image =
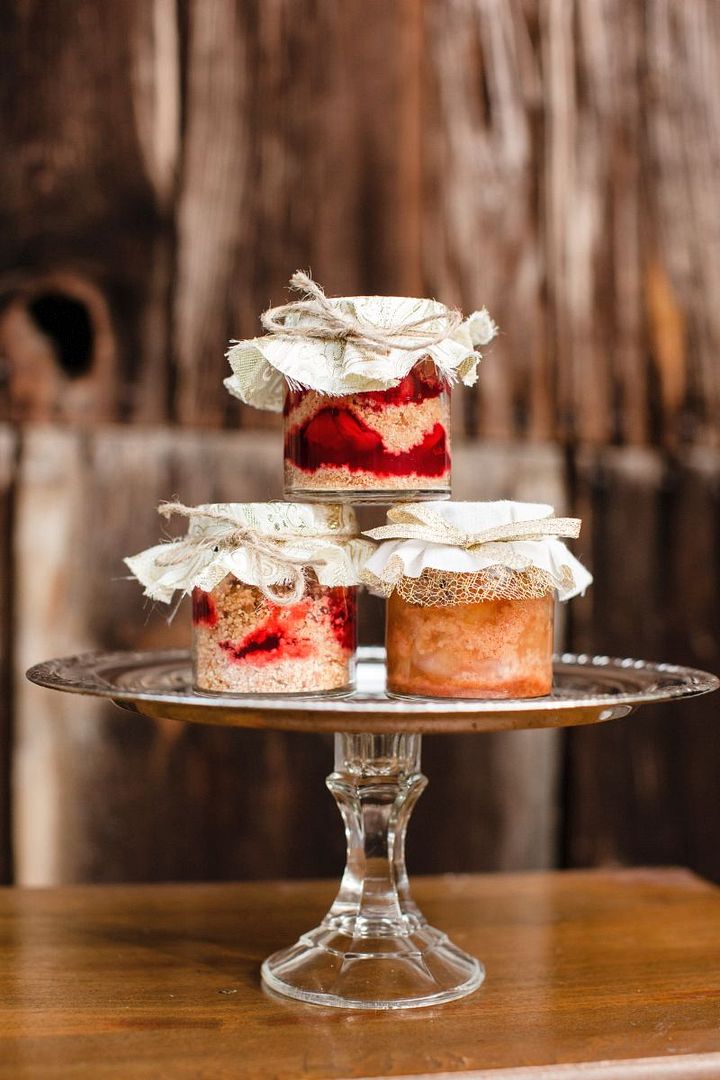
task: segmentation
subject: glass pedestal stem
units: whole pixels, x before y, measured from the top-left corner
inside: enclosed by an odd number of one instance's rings
[[[460,997],[476,989],[485,974],[480,963],[453,945],[443,933],[430,927],[411,898],[405,863],[405,834],[410,814],[427,781],[420,771],[420,734],[336,734],[335,739],[335,768],[326,781],[342,813],[347,841],[347,862],[338,895],[320,926],[301,937],[297,944],[270,957],[262,966],[263,981],[274,991],[309,1002],[340,1007],[374,1009],[403,1008],[430,1005]]]
[[[325,920],[353,937],[390,936],[417,928],[424,920],[411,899],[405,861],[405,836],[410,813],[428,781],[420,772],[420,735],[335,735],[335,767],[326,784],[337,801],[344,822],[347,844],[347,861],[338,895]]]

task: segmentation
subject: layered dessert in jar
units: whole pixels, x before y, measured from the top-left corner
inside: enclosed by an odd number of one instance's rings
[[[192,652],[194,687],[204,692],[242,694],[318,694],[344,692],[353,688],[357,637],[357,588],[364,563],[375,548],[372,542],[358,537],[355,515],[350,506],[273,503],[213,504],[195,507],[164,503],[159,509],[168,516],[176,513],[189,519],[188,534],[124,560],[152,599],[169,602],[178,591],[192,597]]]
[[[290,284],[306,297],[266,312],[260,317],[267,335],[231,344],[228,355],[233,374],[224,382],[230,392],[248,405],[284,413],[284,456],[285,498],[310,501],[389,502],[421,498],[432,500],[450,497],[450,395],[452,383],[474,384],[481,356],[479,346],[490,343],[497,330],[484,308],[465,319],[455,310],[431,299],[371,296],[328,298],[308,276],[295,274]]]
[[[313,572],[308,572],[307,588],[300,600],[284,605],[272,602],[256,587],[229,575],[210,592],[195,587],[192,598],[194,684],[204,691],[260,694],[325,692],[351,689],[354,682],[354,670],[357,641],[357,589],[353,586],[322,587]]]
[[[315,493],[330,497],[356,492],[363,494],[379,492],[385,500],[409,491],[414,498],[419,493],[429,497],[449,496],[450,490],[450,387],[440,376],[431,360],[423,360],[411,370],[395,388],[331,397],[309,390],[288,390],[285,403],[285,447],[284,458],[286,495],[302,497]]]
[[[435,698],[533,698],[551,693],[555,603],[584,591],[593,579],[559,538],[578,536],[580,521],[556,517],[550,506],[505,501],[492,503],[411,504],[388,512],[388,523],[366,534],[383,542],[367,562],[363,577],[372,590],[387,597],[386,623],[387,687],[389,694]]]

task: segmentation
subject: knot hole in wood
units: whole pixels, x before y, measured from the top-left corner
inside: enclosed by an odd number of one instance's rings
[[[23,421],[84,420],[105,420],[113,418],[112,392],[117,348],[107,303],[96,284],[74,273],[41,276],[34,280],[10,283],[0,294],[0,382],[5,403],[4,413],[11,419]]]

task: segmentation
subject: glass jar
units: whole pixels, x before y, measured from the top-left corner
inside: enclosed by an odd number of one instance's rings
[[[250,585],[229,574],[209,593],[195,587],[192,597],[193,640],[192,645],[194,684],[199,691],[253,694],[344,692],[353,689],[357,637],[356,586],[320,586],[313,571],[306,570],[306,592],[299,601],[284,605],[271,602],[257,586]]]
[[[438,374],[434,364],[427,359],[420,362],[392,389],[334,397],[311,390],[288,390],[285,401],[285,497],[365,503],[448,498],[450,494],[450,387]]]
[[[443,606],[412,603],[395,590],[388,599],[386,630],[388,692],[404,696],[471,698],[528,698],[546,695],[551,691],[555,593],[527,599],[493,599]]]

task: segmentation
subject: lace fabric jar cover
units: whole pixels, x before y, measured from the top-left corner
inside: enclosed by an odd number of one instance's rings
[[[349,506],[268,504],[216,504],[191,508],[169,503],[159,508],[165,514],[178,513],[190,519],[187,537],[154,547],[125,561],[151,598],[168,602],[177,590],[192,595],[193,653],[194,684],[198,690],[233,694],[316,693],[344,692],[353,688],[357,636],[356,595],[362,565],[374,547],[369,541],[358,539],[355,515]]]
[[[366,534],[385,541],[367,562],[363,576],[371,590],[388,597],[386,620],[387,672],[388,692],[398,695],[449,698],[520,698],[549,694],[552,683],[553,626],[556,595],[565,600],[587,588],[592,579],[558,537],[577,535],[580,523],[574,519],[556,519],[550,506],[507,502],[491,503],[448,503],[432,508],[420,503],[390,510],[387,525]]]
[[[284,412],[285,497],[316,501],[326,499],[358,503],[447,498],[450,493],[450,394],[453,381],[473,385],[481,356],[477,348],[490,342],[497,331],[486,311],[475,312],[467,319],[435,300],[377,296],[326,298],[320,288],[303,274],[295,274],[290,284],[310,297],[264,312],[262,322],[269,332],[266,336],[235,343],[227,353],[233,373],[224,383],[233,395],[254,407]]]

